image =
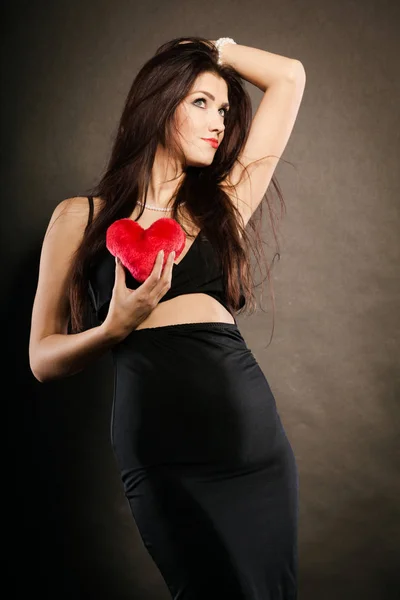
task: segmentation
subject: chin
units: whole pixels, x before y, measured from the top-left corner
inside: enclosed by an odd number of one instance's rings
[[[213,157],[209,158],[211,159],[206,159],[203,157],[202,159],[194,158],[188,158],[188,164],[189,166],[198,167],[205,167],[210,165],[213,161]]]

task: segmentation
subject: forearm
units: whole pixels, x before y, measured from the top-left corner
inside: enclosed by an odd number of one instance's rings
[[[100,325],[76,334],[50,334],[35,344],[35,348],[31,347],[30,352],[30,365],[32,372],[38,381],[42,382],[71,376],[81,371],[92,362],[104,354],[119,341],[116,337],[110,334],[104,323]]]
[[[263,92],[275,82],[280,81],[284,78],[296,76],[297,70],[302,69],[302,64],[296,59],[286,57],[259,49],[237,44],[226,43],[221,49],[220,52],[221,59],[223,64],[229,64],[238,72],[241,77],[257,87]]]

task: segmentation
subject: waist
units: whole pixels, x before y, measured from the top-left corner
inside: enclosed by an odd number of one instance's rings
[[[187,323],[218,322],[234,324],[235,320],[231,313],[216,299],[204,293],[192,293],[180,295],[176,297],[159,303],[149,316],[136,327],[135,331],[146,328]]]
[[[258,467],[262,464],[272,464],[282,437],[274,396],[258,363],[235,324],[206,322],[180,324],[133,331],[127,338],[113,348],[115,375],[112,428],[112,441],[121,470],[153,466],[185,468],[186,463],[191,473],[210,469],[217,474],[222,465],[230,465],[233,470]]]

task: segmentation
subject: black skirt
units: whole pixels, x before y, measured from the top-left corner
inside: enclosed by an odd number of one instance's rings
[[[115,370],[115,391],[112,414],[111,438],[125,493],[142,540],[164,579],[174,600],[295,600],[297,595],[298,472],[293,452],[281,422],[274,397],[266,378],[252,353],[247,346],[236,324],[203,322],[171,325],[135,330],[113,350]]]

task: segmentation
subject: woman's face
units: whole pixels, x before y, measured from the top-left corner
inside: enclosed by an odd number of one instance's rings
[[[225,80],[211,73],[203,73],[197,79],[190,92],[177,108],[176,113],[176,122],[178,134],[178,142],[182,147],[188,166],[206,166],[212,163],[215,154],[224,137],[226,114],[229,108],[228,103],[228,89]],[[209,142],[202,138],[215,138],[219,145],[215,147]]]

